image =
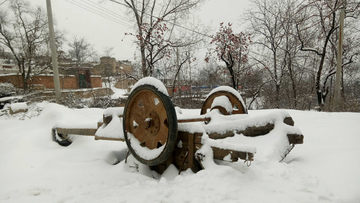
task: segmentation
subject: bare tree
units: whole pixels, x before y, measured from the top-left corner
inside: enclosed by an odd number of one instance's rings
[[[192,51],[190,47],[187,47],[179,51],[179,48],[176,48],[176,55],[177,53],[176,60],[176,65],[174,65],[174,73],[175,73],[173,78],[172,87],[173,92],[175,92],[176,82],[177,80],[180,85],[181,82],[180,73],[183,69],[184,67],[189,68],[192,62],[196,60],[196,56],[195,58],[194,53],[195,55],[194,51]],[[179,91],[180,93],[180,90]]]
[[[338,0],[331,0],[323,2],[321,1],[311,0],[306,4],[299,7],[299,14],[301,10],[301,15],[296,23],[298,37],[301,42],[301,50],[315,54],[320,60],[316,71],[315,86],[318,104],[320,109],[324,109],[325,101],[329,91],[328,79],[334,74],[330,63],[326,61],[330,51],[329,51],[332,45],[332,39],[339,27],[338,24],[338,12],[341,8],[346,7],[346,18],[358,18],[359,16],[360,2],[350,0],[346,1]],[[325,67],[327,70],[323,71]]]
[[[81,65],[93,56],[96,55],[96,50],[95,52],[91,44],[87,41],[85,37],[79,37],[76,35],[74,35],[72,39],[68,44],[69,48],[68,53],[71,59],[72,59],[76,61],[76,66]]]
[[[107,57],[111,57],[113,54],[114,47],[110,47],[107,46],[103,47],[103,55]]]
[[[281,107],[303,109],[313,107],[313,99],[321,109],[325,109],[325,100],[331,91],[336,67],[336,63],[338,40],[338,18],[339,9],[345,6],[346,10],[345,38],[342,67],[344,73],[351,72],[355,70],[347,71],[358,59],[359,54],[357,49],[358,45],[358,26],[353,26],[358,23],[358,19],[360,12],[360,2],[352,0],[347,1],[335,0],[323,1],[313,0],[309,1],[295,0],[281,0],[277,1],[269,0],[252,0],[253,8],[247,12],[244,19],[250,23],[250,28],[252,35],[251,57],[249,57],[249,64],[255,66],[261,65],[274,86],[270,87],[266,84],[261,87],[265,90],[263,93],[268,108]],[[344,98],[344,75],[343,73],[342,88],[342,93]],[[265,78],[263,82],[268,81]]]
[[[37,57],[43,54],[44,47],[46,47],[48,40],[48,29],[46,13],[41,7],[33,8],[28,1],[22,0],[14,0],[10,2],[10,9],[14,15],[14,19],[9,19],[9,15],[4,11],[0,9],[0,43],[6,47],[12,54],[20,71],[24,91],[28,90],[31,83],[31,77],[34,72],[34,68],[37,67]]]
[[[200,70],[199,69],[199,73],[196,78],[197,78],[197,83],[201,86],[214,86],[227,84],[226,80],[229,74],[224,72],[226,72],[226,67],[218,65],[215,59],[210,59],[208,63],[206,63],[204,67]]]
[[[253,44],[258,48],[257,56],[253,56],[253,59],[263,66],[271,80],[275,88],[275,97],[276,107],[279,108],[280,106],[280,93],[281,85],[284,74],[285,64],[280,62],[281,60],[279,56],[282,52],[281,46],[283,45],[284,36],[284,32],[282,28],[282,16],[281,16],[283,5],[283,1],[259,0],[251,0],[253,8],[246,12],[245,19],[250,23],[250,27],[252,31],[253,37]]]
[[[175,26],[179,23],[180,19],[186,19],[186,17],[189,13],[190,9],[194,8],[204,0],[175,0],[171,1],[163,0],[124,0],[126,6],[129,8],[135,19],[137,29],[136,34],[131,34],[135,36],[140,50],[142,67],[143,77],[153,74],[154,66],[158,61],[164,58],[169,58],[173,47],[185,46],[190,43],[195,43],[195,37],[189,38],[192,40],[185,42],[180,40],[185,38],[179,35],[177,39],[174,39],[175,34],[174,33]]]

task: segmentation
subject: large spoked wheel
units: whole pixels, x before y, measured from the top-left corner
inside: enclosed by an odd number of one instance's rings
[[[210,92],[208,96],[204,102],[201,109],[201,115],[203,115],[210,111],[214,109],[218,109],[221,113],[225,115],[234,114],[247,114],[247,109],[243,103],[242,100],[241,95],[234,89],[230,87],[226,86],[223,86],[216,88]],[[232,108],[231,112],[227,111],[225,105],[225,104],[216,103],[216,105],[213,105],[215,99],[222,96],[226,96],[228,100],[225,101],[230,102],[230,104]]]
[[[124,111],[123,127],[126,143],[133,156],[140,162],[149,166],[153,166],[158,165],[167,160],[172,153],[175,147],[177,139],[177,119],[175,110],[170,98],[152,85],[145,84],[137,87],[132,91],[128,98]]]

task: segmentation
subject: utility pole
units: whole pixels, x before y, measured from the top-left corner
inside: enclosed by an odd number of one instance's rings
[[[52,10],[51,6],[51,2],[50,0],[46,0],[47,9],[48,19],[49,29],[50,39],[50,43],[52,59],[53,70],[54,84],[56,100],[56,101],[58,104],[61,97],[61,93],[58,68],[57,54],[55,44],[55,37],[53,23]]]
[[[344,26],[344,22],[345,8],[343,7],[340,12],[340,16],[339,39],[338,49],[337,58],[337,65],[336,76],[335,85],[334,98],[333,102],[335,109],[338,109],[340,102],[340,94],[341,76],[342,60],[343,44]]]

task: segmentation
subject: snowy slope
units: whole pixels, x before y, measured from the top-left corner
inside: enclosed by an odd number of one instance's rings
[[[89,109],[73,110],[53,104],[41,103],[40,107],[44,109],[40,115],[31,119],[20,120],[15,118],[11,119],[0,119],[0,202],[125,202],[197,202],[250,202],[254,203],[267,202],[281,203],[302,202],[314,202],[355,203],[360,202],[360,113],[324,113],[304,111],[288,111],[295,121],[295,126],[300,128],[305,137],[303,145],[297,145],[282,163],[271,160],[255,160],[249,168],[243,162],[231,163],[220,163],[194,174],[190,171],[182,172],[180,176],[175,168],[171,167],[161,176],[153,172],[130,157],[127,164],[124,160],[127,148],[125,143],[113,141],[95,141],[93,137],[76,136],[73,144],[68,147],[62,147],[51,140],[51,128],[70,119],[72,126],[78,124],[95,123],[102,117],[103,109]],[[257,116],[270,112],[267,110],[249,111],[249,116]],[[200,110],[190,110],[182,109],[184,114],[198,114]],[[83,117],[87,119],[75,119]]]

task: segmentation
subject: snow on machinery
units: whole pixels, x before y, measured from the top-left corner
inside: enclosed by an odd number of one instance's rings
[[[53,126],[53,140],[64,146],[71,145],[71,135],[84,135],[95,136],[95,140],[106,140],[125,141],[129,152],[141,163],[149,166],[161,174],[170,164],[174,164],[180,171],[190,169],[195,172],[205,168],[208,160],[214,159],[235,162],[240,159],[249,164],[254,160],[255,153],[271,155],[280,161],[290,152],[295,145],[303,143],[303,136],[298,128],[294,126],[294,122],[288,113],[280,110],[267,115],[255,116],[249,116],[246,108],[239,93],[232,88],[223,86],[216,88],[210,92],[202,106],[200,115],[196,116],[183,114],[181,109],[173,106],[165,87],[159,80],[150,77],[139,80],[133,88],[124,107],[110,108],[104,111],[102,122],[98,123],[97,128],[83,128],[79,126],[75,128],[70,128],[65,125]],[[257,147],[264,150],[257,152]]]

